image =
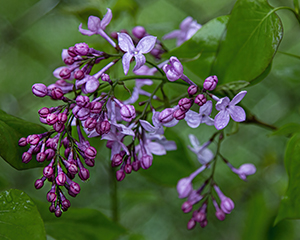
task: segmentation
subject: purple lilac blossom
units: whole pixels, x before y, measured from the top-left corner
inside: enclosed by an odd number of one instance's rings
[[[244,164],[242,165],[237,169],[233,167],[230,163],[227,163],[227,164],[231,169],[234,173],[238,174],[241,179],[245,181],[246,181],[248,175],[252,175],[255,174],[256,170],[256,168],[253,164],[249,163]]]
[[[91,35],[98,34],[108,41],[113,47],[117,47],[115,43],[104,31],[106,27],[110,22],[112,18],[112,13],[110,9],[108,8],[107,7],[107,12],[105,15],[102,20],[99,18],[95,16],[90,16],[88,20],[88,30],[84,29],[82,29],[82,22],[79,26],[79,31],[84,35],[93,36]]]
[[[163,39],[168,39],[177,38],[177,46],[179,46],[186,41],[192,37],[201,27],[201,25],[196,22],[198,21],[194,20],[193,19],[193,18],[189,16],[182,21],[180,25],[180,30],[175,30],[163,36]]]
[[[239,122],[245,121],[246,117],[246,114],[243,108],[235,105],[240,102],[244,97],[246,95],[247,91],[240,91],[231,101],[227,96],[221,99],[220,98],[216,104],[216,108],[219,112],[215,117],[214,126],[215,124],[216,129],[220,130],[226,127],[231,117],[234,121]]]
[[[133,56],[135,58],[136,64],[133,70],[134,71],[138,69],[145,64],[146,60],[145,56],[143,54],[149,53],[153,48],[155,46],[156,38],[157,37],[151,36],[147,36],[141,39],[137,45],[136,47],[135,47],[131,38],[128,34],[124,33],[118,33],[118,42],[120,49],[124,51],[125,53],[122,58],[122,62],[124,71],[125,76],[128,72],[130,67],[130,62]]]
[[[212,111],[212,101],[207,101],[206,103],[199,108],[199,113],[196,112],[191,110],[187,111],[186,115],[185,120],[190,127],[193,128],[197,128],[201,123],[205,123],[207,125],[214,125],[214,119],[213,119],[209,117]]]
[[[188,146],[189,149],[197,155],[198,160],[201,164],[205,164],[209,162],[213,159],[214,155],[211,150],[207,148],[207,144],[208,146],[211,142],[210,141],[206,143],[201,146],[196,136],[192,134],[189,134],[189,138],[192,146]]]

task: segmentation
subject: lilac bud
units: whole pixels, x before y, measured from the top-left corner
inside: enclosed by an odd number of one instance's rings
[[[85,160],[85,164],[90,167],[93,167],[95,163],[95,160],[93,159],[86,158]]]
[[[76,53],[81,56],[84,56],[88,54],[89,50],[89,46],[85,43],[77,43],[76,45],[75,43],[74,49],[75,53]]]
[[[99,122],[96,124],[96,132],[102,135],[102,134],[106,134],[109,133],[111,126],[111,125],[107,120],[103,120],[105,121]]]
[[[205,221],[204,219],[201,223],[200,221],[200,226],[203,228],[207,226],[208,222],[206,218]]]
[[[81,180],[86,181],[90,176],[89,170],[85,168],[81,168],[78,174],[78,176],[79,176]]]
[[[44,97],[48,94],[48,90],[46,86],[44,84],[38,83],[36,85],[35,83],[32,87],[32,90],[33,94],[39,97]]]
[[[225,213],[220,209],[218,209],[215,214],[217,218],[221,221],[223,221],[225,218]]]
[[[77,96],[76,100],[76,104],[80,107],[86,107],[88,104],[90,100],[87,96],[84,96],[81,95]]]
[[[173,120],[174,119],[173,115],[174,111],[172,108],[168,108],[164,109],[160,114],[159,112],[158,120],[162,123],[167,123]]]
[[[26,152],[24,152],[22,156],[22,161],[23,163],[27,163],[32,159],[32,155],[30,153]]]
[[[141,39],[146,35],[146,31],[144,27],[140,26],[137,26],[132,29],[132,33],[136,38]]]
[[[140,161],[141,161],[141,165],[143,169],[147,169],[152,165],[153,157],[147,154],[143,155]]]
[[[203,88],[210,91],[214,90],[218,82],[218,80],[217,76],[213,75],[214,76],[208,76],[210,77],[206,78],[203,84]]]
[[[74,182],[73,181],[70,185],[70,192],[71,192],[77,195],[80,191],[80,185]]]
[[[64,123],[58,122],[57,122],[53,124],[53,127],[56,132],[61,133],[63,130],[64,132],[65,127]]]
[[[91,113],[93,113],[97,114],[101,112],[103,104],[100,102],[91,102],[90,109],[91,109]]]
[[[224,195],[220,189],[217,185],[214,185],[214,188],[219,197],[221,201],[221,202],[220,206],[223,212],[227,214],[230,214],[231,212],[234,208],[234,204],[232,200]]]
[[[131,164],[126,164],[124,168],[124,169],[126,173],[126,174],[130,174],[132,172],[132,168]]]
[[[200,94],[195,98],[195,103],[199,105],[200,106],[204,105],[205,104],[207,100],[205,96],[206,95]]]
[[[67,68],[64,68],[60,71],[59,76],[64,79],[69,79],[71,75],[71,70],[70,69],[66,67]]]
[[[196,222],[192,219],[190,219],[187,225],[187,229],[189,230],[193,229],[196,225]]]
[[[60,217],[62,214],[62,212],[60,208],[59,209],[59,205],[58,204],[55,210],[55,215],[56,217]]]
[[[27,140],[27,142],[31,145],[35,145],[39,143],[40,139],[38,135],[36,134],[31,134],[33,135],[29,135],[26,140]]]
[[[64,173],[62,172],[58,173],[58,174],[56,178],[56,181],[57,185],[63,186],[64,185],[66,181],[66,177]]]
[[[75,47],[73,46],[71,47],[69,47],[68,52],[68,54],[72,57],[76,57],[77,55],[77,53],[75,51]]]
[[[79,120],[83,121],[87,119],[89,117],[90,113],[90,109],[88,108],[82,108],[77,112],[77,116]]]
[[[139,170],[141,166],[140,161],[136,161],[132,162],[132,167],[134,171],[138,171]]]
[[[188,94],[191,96],[197,93],[198,91],[198,87],[194,85],[191,85],[188,89]]]
[[[22,147],[26,146],[28,144],[26,139],[27,138],[23,137],[19,139],[18,145]]]
[[[110,36],[115,39],[117,40],[118,38],[118,33],[116,32],[111,32]]]
[[[34,182],[36,183],[34,184],[36,189],[39,189],[43,187],[44,183],[43,179],[38,179]]]
[[[78,70],[74,72],[74,78],[77,80],[82,80],[85,76],[85,72],[82,70]]]
[[[194,220],[200,223],[204,221],[206,218],[206,209],[207,205],[208,204],[204,203],[200,210],[201,211],[195,211],[193,214],[193,216]]]
[[[68,158],[69,155],[71,151],[71,148],[66,148],[64,152],[65,157]]]
[[[95,148],[91,146],[90,146],[86,148],[84,152],[85,152],[86,157],[91,158],[89,159],[94,159],[96,156],[97,152]]]
[[[118,166],[123,162],[123,156],[122,156],[119,154],[115,154],[112,159],[112,165],[113,167]]]
[[[74,58],[70,56],[69,56],[64,59],[64,63],[67,65],[72,65],[74,62]]]
[[[52,202],[49,208],[49,211],[53,213],[55,212],[55,202]]]
[[[47,178],[49,178],[53,173],[54,172],[52,166],[46,166],[43,171],[43,175]]]
[[[49,148],[50,149],[46,149],[45,154],[46,154],[47,160],[51,160],[54,156],[55,155],[55,151],[53,149]]]
[[[239,169],[232,168],[232,171],[237,174],[238,174],[241,179],[245,181],[248,175],[252,175],[256,172],[256,168],[253,164],[248,163],[241,165],[239,168]]]
[[[133,120],[136,116],[136,114],[135,109],[133,105],[123,105],[120,110],[120,113],[123,120],[129,122]]]
[[[187,213],[191,211],[193,207],[193,205],[188,201],[187,201],[183,203],[181,207],[182,211],[185,213]]]
[[[125,177],[125,172],[121,169],[116,172],[116,177],[117,181],[122,181]]]
[[[94,129],[96,126],[96,122],[97,124],[96,119],[90,117],[88,118],[87,119],[84,124],[84,127],[90,129]]]
[[[184,198],[188,197],[188,195],[192,192],[193,188],[192,187],[191,180],[188,176],[187,178],[183,178],[178,181],[177,186],[177,191],[179,195],[179,198]]]
[[[101,80],[105,82],[112,83],[112,82],[109,75],[104,73],[101,75]]]
[[[57,195],[56,196],[55,192],[53,192],[50,190],[47,194],[47,200],[48,202],[52,202],[56,201]]]
[[[186,110],[179,109],[177,110],[173,113],[173,117],[178,120],[180,120],[184,119],[186,115],[185,116]]]
[[[172,56],[169,61],[170,65],[167,64],[163,66],[162,70],[166,73],[166,77],[167,77],[169,81],[175,81],[182,77],[183,73],[183,67],[179,60],[176,57]]]
[[[187,98],[183,98],[179,100],[178,104],[181,110],[186,111],[190,109],[192,105],[193,101],[192,99]]]
[[[59,113],[57,116],[58,121],[62,123],[66,123],[68,118],[67,114],[65,113]]]
[[[38,111],[38,112],[40,116],[40,117],[44,118],[48,117],[47,116],[50,112],[48,108],[44,107],[42,108]]]
[[[67,169],[69,173],[70,172],[72,174],[76,174],[78,171],[78,167],[76,165],[72,164],[71,163]]]
[[[57,121],[57,115],[54,113],[50,113],[49,115],[48,113],[46,120],[49,125],[52,125],[56,123]]]
[[[70,201],[68,199],[64,199],[61,203],[61,204],[64,209],[65,212],[71,205]]]
[[[40,152],[36,155],[36,159],[39,163],[40,162],[46,161],[45,160],[47,156],[44,152]]]

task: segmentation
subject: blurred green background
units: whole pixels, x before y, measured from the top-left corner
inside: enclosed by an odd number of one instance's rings
[[[189,143],[188,134],[194,133],[202,143],[209,139],[214,130],[202,125],[196,129],[189,129],[184,121],[167,131],[167,138],[178,141],[180,148],[176,155],[182,157],[178,169],[187,162],[189,166],[182,173],[170,172],[175,168],[166,164],[172,164],[172,154],[168,157],[155,157],[153,166],[145,172],[128,175],[123,182],[117,183],[119,221],[128,231],[118,239],[234,239],[273,239],[300,239],[300,224],[298,220],[285,220],[273,227],[281,197],[285,192],[288,180],[283,161],[285,148],[288,138],[281,136],[270,136],[271,131],[257,126],[241,124],[238,132],[225,139],[221,149],[222,154],[237,167],[244,163],[251,162],[257,167],[257,173],[249,178],[248,182],[243,182],[220,161],[217,166],[216,179],[225,194],[234,200],[236,208],[223,222],[218,221],[214,215],[214,210],[210,204],[208,211],[208,226],[202,230],[199,225],[192,231],[186,230],[186,225],[192,214],[182,214],[181,207],[183,200],[178,199],[175,185],[180,178],[188,175],[191,169],[198,167],[196,156],[186,148]],[[35,83],[41,82],[48,85],[56,81],[52,74],[54,69],[62,65],[61,50],[80,42],[85,42],[98,50],[110,48],[100,36],[83,36],[77,31],[80,23],[86,28],[88,16],[95,15],[102,17],[108,7],[112,9],[114,17],[107,28],[108,32],[123,29],[131,30],[135,25],[143,25],[149,33],[161,37],[179,26],[180,22],[187,16],[193,16],[201,25],[218,16],[229,14],[235,2],[234,0],[114,0],[110,1],[92,0],[87,1],[31,0],[0,0],[0,108],[8,113],[28,121],[39,123],[37,110],[45,106],[49,107],[57,104],[48,99],[37,99],[31,92],[31,86]],[[259,84],[247,88],[248,93],[242,102],[262,121],[277,126],[292,122],[299,122],[300,109],[299,78],[300,74],[299,59],[283,54],[288,52],[300,56],[300,31],[299,24],[291,13],[283,10],[278,12],[284,27],[283,40],[273,62],[272,69],[268,77]],[[72,208],[87,208],[96,209],[112,218],[111,203],[111,186],[109,153],[103,146],[99,139],[93,139],[91,144],[99,149],[95,167],[90,169],[91,179],[86,183],[81,183],[81,192],[75,199],[71,199]],[[41,169],[18,171],[14,169],[4,161],[0,161],[0,190],[15,188],[25,191],[31,198],[46,202],[46,194],[51,186],[47,184],[40,190],[35,190],[33,182],[43,174]],[[292,6],[292,0],[270,0],[272,6]],[[166,161],[165,168],[157,170],[156,161]],[[170,48],[174,47],[176,41],[167,41],[166,45]],[[235,125],[231,123],[227,129],[227,133],[234,131]],[[200,186],[203,178],[199,177],[194,184]],[[55,217],[49,212],[49,217],[55,222]],[[62,219],[70,213],[62,214]],[[164,171],[169,178],[164,177]],[[159,171],[159,176],[154,171]]]

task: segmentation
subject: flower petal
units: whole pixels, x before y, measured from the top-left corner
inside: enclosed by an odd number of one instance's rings
[[[133,70],[134,71],[138,69],[144,65],[146,61],[146,59],[144,55],[142,54],[136,54],[138,55],[134,55],[136,63],[136,64]]]
[[[166,154],[166,150],[165,149],[161,144],[154,142],[148,142],[146,146],[150,152],[156,155],[164,155]]]
[[[227,97],[223,97],[225,98],[221,98],[216,104],[215,107],[218,111],[225,110],[225,108],[229,105],[230,101],[231,100]]]
[[[231,117],[234,121],[239,122],[245,121],[246,117],[246,114],[243,108],[239,106],[229,106],[229,108],[227,109]]]
[[[136,50],[143,54],[148,53],[154,48],[156,41],[157,38],[153,36],[146,36],[142,38],[137,45]]]
[[[108,8],[107,7],[107,12],[101,21],[100,25],[102,30],[104,30],[106,27],[110,22],[112,18],[112,13],[110,9]]]
[[[149,132],[153,132],[157,130],[157,128],[153,127],[148,121],[144,120],[139,120],[139,121],[141,125],[145,130]]]
[[[203,105],[199,108],[199,112],[202,116],[203,114],[209,116],[211,114],[212,110],[212,101],[210,100],[208,101]]]
[[[91,36],[95,34],[96,33],[89,30],[83,29],[82,28],[82,22],[79,26],[79,29],[78,29],[80,33],[84,35]]]
[[[189,126],[192,128],[196,128],[200,125],[201,121],[201,119],[200,114],[197,113],[191,110],[190,109],[187,113],[186,111],[186,117],[184,118],[188,125]]]
[[[201,121],[201,123],[204,123],[209,126],[214,125],[214,119],[210,118],[211,117],[204,115],[206,116],[202,116]]]
[[[230,103],[231,106],[233,106],[240,102],[244,97],[246,95],[247,91],[242,91],[240,92],[234,97]]]
[[[213,159],[214,155],[210,149],[206,148],[205,148],[197,154],[198,161],[202,164],[205,164],[209,162]]]
[[[139,96],[139,89],[136,87],[134,87],[133,91],[129,99],[128,99],[122,102],[125,104],[132,104],[136,102],[138,100]]]
[[[176,125],[179,121],[180,120],[178,120],[174,118],[174,119],[167,123],[162,124],[166,127],[172,127]]]
[[[90,16],[88,19],[88,29],[93,32],[96,33],[97,31],[100,27],[100,20],[101,22],[100,18],[99,18],[95,16]]]
[[[178,38],[180,36],[181,32],[180,30],[175,30],[171,32],[165,35],[164,35],[162,39],[165,39],[163,40],[168,39]]]
[[[217,130],[218,130],[222,129],[226,127],[230,119],[229,114],[227,111],[223,110],[219,112],[215,117],[214,124]]]
[[[194,149],[195,148],[196,149],[200,147],[200,145],[199,141],[195,135],[191,134],[188,135],[190,136],[188,136],[191,143]]]
[[[191,26],[189,25],[193,22],[193,18],[190,16],[187,17],[181,22],[180,27],[181,30],[186,30]]]
[[[122,62],[124,71],[124,73],[126,76],[128,72],[130,67],[130,62],[133,56],[133,55],[128,52],[124,54],[122,58]]]
[[[126,52],[132,51],[136,50],[135,49],[133,42],[131,38],[128,34],[124,33],[118,33],[118,44],[121,49],[122,50]]]

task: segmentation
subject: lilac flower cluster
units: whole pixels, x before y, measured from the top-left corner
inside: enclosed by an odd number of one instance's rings
[[[90,175],[88,169],[84,165],[91,167],[95,165],[96,149],[91,146],[87,138],[97,137],[107,141],[106,146],[110,151],[111,166],[118,169],[116,173],[116,180],[121,181],[131,172],[149,168],[153,163],[153,155],[162,155],[177,149],[175,142],[167,140],[164,134],[165,128],[175,126],[179,121],[184,119],[189,127],[196,128],[202,123],[216,128],[216,134],[222,134],[222,130],[228,125],[230,117],[237,122],[243,122],[247,117],[242,107],[236,105],[245,97],[246,91],[241,91],[230,101],[229,97],[219,98],[212,93],[216,89],[218,82],[217,76],[208,76],[201,86],[196,84],[184,74],[184,68],[179,59],[174,56],[167,60],[161,62],[162,54],[167,51],[163,43],[148,33],[144,27],[138,26],[132,29],[132,34],[124,30],[107,34],[106,29],[112,19],[112,11],[108,9],[103,19],[90,15],[86,30],[80,23],[79,30],[84,36],[101,35],[113,48],[114,54],[109,53],[91,48],[85,43],[78,43],[62,51],[62,59],[65,65],[54,70],[53,75],[57,78],[56,82],[48,86],[38,82],[32,86],[32,93],[38,97],[48,96],[59,102],[58,106],[48,108],[44,107],[38,111],[41,123],[51,126],[51,130],[41,134],[34,134],[20,140],[18,145],[23,146],[30,145],[29,150],[23,154],[22,161],[27,164],[35,153],[37,162],[47,161],[47,165],[43,171],[43,176],[35,182],[36,189],[41,188],[47,179],[51,184],[51,188],[47,195],[47,200],[51,203],[50,210],[58,217],[70,207],[70,202],[65,195],[65,191],[74,198],[80,191],[80,185],[73,181],[77,174],[82,181],[86,181]],[[216,156],[207,148],[213,141],[213,137],[201,146],[199,142],[195,136],[190,136],[192,147],[188,147],[196,154],[199,161],[203,165],[188,177],[180,180],[177,186],[177,190],[180,198],[189,198],[182,206],[183,212],[190,212],[195,204],[203,200],[201,207],[193,213],[193,217],[188,224],[189,229],[193,228],[198,221],[203,228],[207,223],[206,215],[209,195],[202,193],[206,187],[214,188],[221,202],[221,208],[211,194],[212,201],[216,209],[216,215],[220,220],[224,220],[225,214],[229,214],[234,206],[233,202],[225,196],[211,178],[205,181],[199,189],[193,190],[192,181],[200,172],[215,164]],[[202,26],[188,16],[180,25],[180,29],[167,34],[163,39],[177,38],[177,46],[191,38]],[[174,101],[169,101],[163,90],[164,84],[178,84],[182,79],[186,85],[184,96]],[[125,84],[129,80],[135,80],[135,86],[131,95],[126,101],[117,97],[114,90],[120,85],[129,91]],[[113,79],[110,71],[120,60],[125,75],[129,74],[131,61],[136,61],[132,72],[136,75]],[[247,175],[255,173],[255,167],[250,164],[242,165],[239,169],[235,169],[228,161],[223,159],[226,163],[241,179],[245,180]],[[153,80],[161,81],[151,93],[141,88],[155,84]],[[110,61],[101,69],[96,69],[101,61]],[[214,118],[211,116],[214,103],[217,113]],[[135,104],[141,95],[147,100]],[[72,128],[76,128],[77,137],[75,137]],[[151,54],[155,63],[150,62]],[[152,101],[159,107],[153,107]],[[152,113],[152,122],[148,121]],[[143,106],[141,111],[135,109]],[[144,64],[150,64],[151,68]]]

